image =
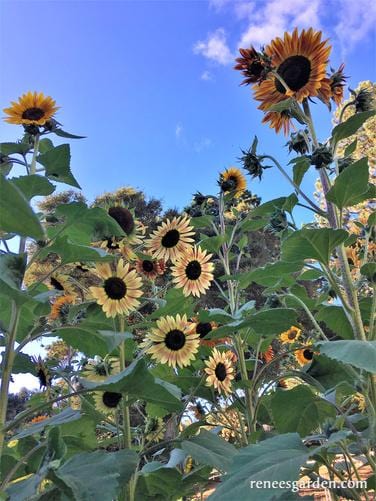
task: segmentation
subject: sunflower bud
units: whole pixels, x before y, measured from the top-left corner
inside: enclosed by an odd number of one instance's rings
[[[308,152],[309,144],[307,144],[307,139],[309,142],[308,131],[306,130],[304,131],[299,131],[290,135],[290,140],[285,144],[289,147],[289,152],[294,151],[302,155],[306,154]]]
[[[51,118],[52,119],[47,120],[44,125],[45,130],[52,131],[54,131],[57,127],[58,124],[59,126],[59,121],[58,123],[55,119]]]
[[[29,124],[31,125],[24,125],[24,129],[26,133],[32,136],[34,136],[40,133],[40,130],[38,126],[33,124]]]
[[[349,89],[354,98],[354,102],[356,113],[364,112],[373,110],[375,107],[374,100],[372,94],[373,93],[366,89],[361,89],[358,93],[350,89]]]
[[[201,205],[206,201],[207,197],[200,192],[198,192],[193,195],[193,203],[197,205]]]
[[[320,143],[318,147],[314,150],[311,156],[311,164],[315,166],[318,169],[327,167],[333,160],[332,154],[330,150],[329,150],[327,146]]]
[[[238,159],[243,163],[243,167],[253,178],[258,177],[261,181],[263,171],[263,167],[258,156],[258,155],[242,150],[243,156]]]

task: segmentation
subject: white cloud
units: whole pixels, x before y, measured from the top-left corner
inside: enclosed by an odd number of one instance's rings
[[[214,9],[214,10],[218,11],[222,10],[225,6],[232,2],[232,0],[209,0],[209,7]]]
[[[207,70],[205,70],[201,75],[201,77],[200,78],[205,81],[209,81],[213,80],[213,76],[211,72]]]
[[[227,44],[226,35],[224,28],[219,28],[214,32],[209,34],[206,41],[199,41],[194,45],[193,50],[195,54],[200,54],[208,59],[216,62],[222,65],[226,65],[231,62],[233,62],[234,57],[229,48]]]
[[[212,144],[212,142],[210,138],[205,137],[198,141],[193,144],[193,148],[196,153],[199,153],[205,149],[209,148]]]
[[[177,139],[178,137],[178,140],[181,136],[183,131],[183,127],[181,123],[178,123],[175,128],[175,135]]]

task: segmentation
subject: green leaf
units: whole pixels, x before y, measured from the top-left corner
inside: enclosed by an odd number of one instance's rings
[[[195,228],[206,228],[211,226],[211,222],[213,221],[213,216],[209,215],[205,215],[198,217],[194,217],[190,219],[190,224]]]
[[[21,143],[5,142],[3,142],[5,143],[0,143],[0,153],[7,156],[13,154],[21,154],[21,155],[25,154],[31,149],[31,145],[28,143],[19,142]]]
[[[374,262],[370,262],[365,264],[360,268],[360,271],[362,275],[367,277],[367,279],[371,282],[375,282],[376,280],[376,263]]]
[[[314,259],[324,264],[328,265],[332,251],[341,243],[345,241],[348,235],[346,231],[341,229],[335,230],[327,228],[320,229],[304,229],[296,231],[282,243],[282,261],[295,262],[302,261],[306,259]]]
[[[292,433],[275,436],[254,445],[250,445],[239,450],[238,454],[234,456],[231,468],[210,498],[211,501],[243,500],[272,501],[279,499],[285,492],[291,497],[291,483],[298,480],[301,467],[305,464],[309,456],[309,451],[303,444],[298,434]],[[256,488],[256,484],[251,482],[270,481],[290,482],[290,486],[277,488]]]
[[[332,136],[332,141],[335,145],[339,141],[352,135],[362,126],[364,122],[370,118],[375,115],[376,111],[372,110],[374,111],[369,111],[357,113],[353,115],[348,119],[344,122],[338,125],[333,129]]]
[[[60,337],[69,345],[88,356],[93,357],[97,355],[102,357],[112,353],[124,340],[132,338],[132,334],[128,333],[120,333],[109,331],[97,330],[86,327],[76,326],[78,327],[63,327],[58,329],[53,332],[54,337],[56,334]]]
[[[369,188],[368,181],[369,177],[368,166],[368,162],[367,158],[363,158],[349,166],[340,173],[336,179],[332,187],[328,192],[325,198],[341,208],[355,205],[367,199],[368,190]]]
[[[76,501],[111,501],[116,498],[123,483],[127,483],[136,469],[138,458],[137,454],[133,451],[129,450],[122,450],[110,453],[102,450],[91,452],[84,452],[74,456],[57,469],[50,472],[50,477],[64,492],[68,496]]]
[[[106,253],[103,249],[91,247],[70,242],[67,236],[63,236],[56,239],[54,243],[42,249],[40,253],[40,258],[46,257],[52,253],[57,254],[61,259],[62,264],[77,262],[106,262],[113,261],[113,256]]]
[[[39,141],[39,150],[38,150],[40,154],[43,153],[44,153],[53,148],[54,148],[53,142],[48,138],[44,138]]]
[[[334,306],[324,306],[315,316],[317,321],[325,323],[329,329],[339,336],[344,339],[352,339],[354,338],[352,327],[342,307],[333,305]]]
[[[252,210],[251,213],[252,218],[268,216],[274,213],[276,209],[282,209],[283,206],[286,200],[286,197],[281,197],[264,203]]]
[[[297,322],[297,314],[296,310],[287,308],[275,308],[271,309],[260,311],[247,317],[247,319],[240,324],[239,328],[251,327],[257,334],[265,336],[280,334],[282,332],[288,329]]]
[[[278,262],[270,264],[252,271],[242,273],[238,275],[239,285],[241,289],[245,289],[253,282],[268,287],[287,287],[295,282],[291,274],[300,270],[302,266],[302,263],[297,263],[278,261]]]
[[[293,98],[288,98],[284,100],[272,105],[266,109],[269,112],[281,112],[286,110],[290,110],[294,103],[294,102]]]
[[[123,371],[106,379],[104,382],[98,383],[85,380],[81,380],[84,387],[93,390],[117,392],[127,394],[129,399],[134,401],[141,400],[159,405],[167,410],[174,411],[180,410],[182,406],[180,399],[179,389],[173,385],[169,385],[165,382],[159,381],[153,377],[147,368],[145,360],[141,359],[135,361]],[[176,397],[179,393],[179,398]]]
[[[34,213],[27,200],[19,189],[10,181],[0,174],[0,191],[1,195],[0,202],[0,230],[5,232],[16,233],[22,236],[27,236],[39,240],[44,239],[44,231],[36,214]]]
[[[75,187],[81,189],[80,185],[77,182],[71,172],[70,165],[70,148],[69,144],[63,144],[53,148],[38,156],[37,161],[45,167],[46,175],[49,178]]]
[[[24,353],[17,353],[15,357],[14,362],[12,369],[12,374],[29,373],[36,375],[35,374],[35,365],[32,360],[30,356]],[[1,369],[2,371],[2,366]]]
[[[165,299],[160,307],[155,311],[151,314],[150,318],[155,319],[168,315],[175,315],[179,313],[181,315],[185,314],[189,317],[193,315],[193,302],[191,298],[185,297],[181,289],[171,289],[165,294]]]
[[[337,385],[343,382],[348,382],[352,384],[354,383],[354,376],[347,370],[346,366],[323,355],[315,355],[313,360],[306,373],[312,377],[326,390],[332,389]]]
[[[293,169],[293,180],[296,185],[300,186],[305,174],[309,170],[310,166],[310,159],[305,156],[301,156],[303,157],[298,157],[289,162],[290,164],[294,162]]]
[[[202,429],[201,429],[199,435],[194,436],[189,439],[182,442],[181,446],[183,450],[200,464],[208,465],[223,471],[228,471],[232,461],[237,452],[235,447],[212,432]]]
[[[345,148],[344,155],[345,158],[351,155],[355,152],[357,145],[357,139],[356,139],[352,142]]]
[[[65,131],[60,128],[55,128],[53,131],[57,136],[72,139],[82,139],[87,137],[85,136],[81,136],[72,134]]]
[[[48,449],[51,455],[51,460],[62,459],[65,455],[67,451],[67,448],[64,441],[62,437],[61,431],[59,427],[53,427],[49,429],[47,439],[48,445]]]
[[[202,249],[206,250],[209,252],[214,253],[218,252],[222,245],[226,240],[226,237],[223,235],[215,235],[217,236],[207,237],[205,238],[200,241],[200,245]]]
[[[271,407],[274,421],[277,428],[280,433],[297,432],[303,437],[307,436],[322,424],[326,420],[330,418],[334,419],[336,414],[335,408],[328,402],[314,394],[312,390],[306,385],[299,385],[291,390],[285,391],[283,390],[275,392],[271,400]]]
[[[371,341],[349,340],[344,341],[340,340],[341,341],[319,342],[320,352],[328,357],[334,359],[343,363],[352,365],[360,369],[366,370],[371,373],[376,373],[376,341]]]
[[[54,192],[55,188],[53,184],[49,182],[47,178],[36,174],[34,175],[21,176],[17,178],[12,178],[11,182],[20,189],[23,194],[28,201],[35,196],[47,196]]]
[[[295,193],[293,193],[287,197],[285,202],[282,208],[282,210],[284,210],[291,214],[293,209],[299,201]]]
[[[68,407],[61,412],[45,420],[38,423],[33,424],[29,427],[25,428],[13,437],[15,439],[19,439],[24,438],[31,435],[42,432],[45,428],[62,425],[62,424],[74,421],[79,420],[81,416],[81,412]]]

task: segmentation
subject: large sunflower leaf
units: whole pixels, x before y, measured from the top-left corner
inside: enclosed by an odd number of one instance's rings
[[[306,228],[295,232],[282,242],[282,261],[293,262],[302,261],[306,259],[314,259],[324,264],[328,265],[332,251],[340,244],[345,241],[348,236],[346,231],[341,229],[335,230],[327,228],[315,229],[308,229]]]
[[[45,196],[49,195],[53,193],[56,187],[45,177],[34,174],[36,175],[21,176],[16,178],[12,178],[11,182],[19,188],[27,199],[28,201],[35,196]]]
[[[4,232],[15,233],[22,236],[30,237],[41,241],[44,237],[44,231],[36,214],[34,213],[27,200],[19,188],[0,174],[0,230]]]
[[[298,433],[290,433],[273,437],[254,445],[250,445],[240,450],[234,456],[228,473],[214,493],[209,497],[210,501],[226,501],[230,499],[241,500],[274,501],[280,499],[285,495],[291,496],[291,489],[292,483],[298,480],[300,470],[309,457],[309,450],[303,445]],[[270,482],[271,480],[281,482],[278,488],[255,488],[256,481]]]
[[[338,125],[333,129],[332,134],[332,140],[335,144],[342,139],[344,139],[356,133],[358,129],[362,126],[364,122],[370,118],[375,115],[376,111],[372,110],[358,113],[353,115],[344,122]]]
[[[346,167],[337,177],[332,187],[328,192],[326,196],[327,200],[334,203],[337,207],[341,208],[355,205],[367,199],[368,198],[369,186],[368,182],[369,178],[368,163],[367,158],[363,158]]]
[[[67,236],[62,236],[57,238],[53,244],[42,249],[40,253],[40,257],[46,257],[52,253],[57,254],[61,259],[61,264],[66,264],[76,262],[94,262],[113,261],[114,257],[111,255],[106,253],[103,249],[91,247],[71,242]]]
[[[49,478],[61,488],[66,495],[77,501],[111,501],[116,498],[122,484],[127,483],[134,472],[138,461],[138,456],[134,451],[128,450],[122,450],[110,453],[102,450],[91,452],[85,452],[74,456],[56,470],[50,470]]]
[[[271,400],[271,408],[275,424],[279,433],[295,432],[299,433],[302,437],[306,436],[317,428],[328,418],[335,418],[336,412],[334,407],[328,402],[314,394],[308,386],[304,385],[300,385],[288,391],[281,390],[274,393]]]
[[[80,189],[82,189],[71,172],[70,165],[70,159],[71,157],[69,144],[63,144],[50,149],[36,158],[38,162],[45,167],[45,172],[47,177],[53,180],[67,184]]]
[[[340,341],[321,342],[319,343],[320,353],[325,355],[328,357],[343,363],[352,365],[357,368],[365,370],[371,373],[376,373],[376,341],[344,340],[346,341],[338,340]]]
[[[347,339],[353,339],[354,335],[353,332],[352,327],[342,307],[333,305],[331,306],[323,306],[315,316],[319,322],[324,322],[327,326],[330,329],[342,338]]]

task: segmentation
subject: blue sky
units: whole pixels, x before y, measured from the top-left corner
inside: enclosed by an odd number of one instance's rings
[[[288,159],[282,147],[287,140],[261,124],[261,115],[251,97],[250,89],[239,86],[241,75],[232,69],[239,45],[247,48],[252,42],[256,48],[295,26],[321,28],[334,45],[332,63],[336,68],[344,60],[351,87],[355,87],[358,81],[375,78],[375,7],[371,0],[269,0],[252,2],[220,0],[204,1],[42,1],[2,1],[0,5],[0,44],[2,75],[0,82],[1,108],[28,90],[37,90],[53,96],[61,107],[57,117],[67,131],[88,136],[85,140],[71,142],[73,171],[89,200],[103,192],[130,185],[143,189],[148,195],[162,198],[166,207],[183,207],[197,189],[207,194],[215,191],[218,172],[236,163],[241,147],[246,149],[255,134],[259,137],[261,152],[274,154],[284,162]],[[249,188],[267,200],[292,191],[274,169],[268,169],[262,183],[257,180],[249,183]],[[20,128],[0,122],[1,141],[17,140]],[[324,139],[330,128],[330,115],[323,113],[318,119],[320,135]],[[14,391],[22,385],[35,386],[36,380],[30,376],[18,375],[12,387]],[[307,192],[316,176],[313,171],[306,181]],[[317,115],[325,109],[318,103],[313,111]],[[31,346],[31,352],[40,352],[40,346]],[[301,213],[298,220],[303,220],[308,216]]]
[[[91,199],[100,193],[128,184],[143,189],[148,195],[162,198],[166,206],[184,206],[195,191],[214,192],[218,172],[236,162],[241,147],[246,148],[255,134],[259,137],[261,152],[271,152],[284,160],[287,154],[280,149],[286,140],[261,124],[261,115],[251,97],[249,88],[239,87],[240,74],[232,69],[238,46],[259,45],[297,25],[301,28],[310,25],[322,29],[334,44],[332,63],[336,68],[344,60],[352,87],[360,80],[374,78],[375,35],[372,31],[376,17],[372,0],[349,1],[345,0],[270,0],[251,2],[221,0],[203,1],[31,1],[3,1],[1,5],[0,45],[2,54],[1,109],[28,89],[42,91],[54,97],[61,108],[56,116],[66,130],[88,136],[85,140],[72,142],[72,168],[87,197]],[[292,191],[271,168],[262,183],[253,180],[248,187],[266,200]],[[16,139],[20,131],[18,127],[1,123],[0,130],[2,140]],[[314,107],[324,113],[318,122],[322,138],[328,133],[330,118],[320,103]]]

